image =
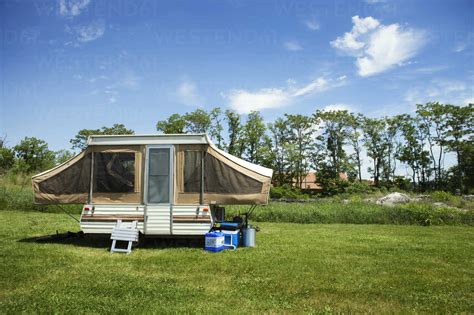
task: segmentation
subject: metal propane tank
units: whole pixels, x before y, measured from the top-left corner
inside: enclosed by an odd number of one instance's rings
[[[248,226],[242,229],[242,237],[243,243],[242,241],[244,247],[255,247],[256,245],[256,229],[251,225],[246,225]]]

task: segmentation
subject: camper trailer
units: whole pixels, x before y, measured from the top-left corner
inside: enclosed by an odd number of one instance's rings
[[[205,134],[178,134],[174,135],[106,135],[90,136],[85,150],[61,165],[34,176],[32,180],[35,202],[41,204],[84,204],[79,224],[83,233],[110,234],[117,221],[138,221],[138,229],[142,234],[152,236],[203,235],[209,231],[216,220],[216,212],[220,205],[242,204],[253,205],[266,204],[268,200],[272,170],[243,160],[227,153],[216,147]]]

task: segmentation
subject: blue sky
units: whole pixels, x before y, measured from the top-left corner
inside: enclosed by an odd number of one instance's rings
[[[217,106],[234,109],[244,114],[253,109],[261,110],[267,122],[287,113],[312,114],[316,109],[345,108],[372,116],[380,116],[412,111],[416,102],[439,101],[461,105],[474,100],[473,84],[474,78],[474,1],[413,1],[371,0],[295,1],[291,0],[259,1],[228,0],[212,1],[126,1],[72,0],[42,1],[1,1],[0,18],[2,31],[0,131],[12,146],[25,136],[35,136],[47,141],[52,149],[57,150],[70,147],[69,140],[81,129],[122,123],[140,133],[154,133],[157,121],[177,112],[183,113],[199,107],[210,109]]]

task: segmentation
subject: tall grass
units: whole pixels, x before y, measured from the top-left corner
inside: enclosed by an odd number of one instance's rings
[[[266,206],[259,206],[254,212],[252,220],[262,222],[315,223],[337,223],[370,224],[439,225],[474,225],[474,202],[465,200],[461,197],[442,192],[434,192],[430,200],[392,206],[384,206],[366,201],[368,195],[346,195],[320,199],[316,202],[300,203],[292,203],[272,202]],[[0,177],[0,210],[10,210],[56,212],[63,211],[53,205],[47,206],[34,204],[30,177],[26,175],[8,174]],[[235,215],[247,212],[249,206],[227,206],[227,215],[230,220]],[[81,205],[65,205],[64,207],[70,212],[78,214],[81,210]],[[446,206],[436,206],[431,201],[444,202]],[[373,199],[381,194],[371,195]],[[455,206],[463,209],[451,208]]]
[[[336,200],[331,199],[310,203],[277,203],[273,202],[266,206],[259,206],[253,213],[251,219],[260,222],[280,222],[303,223],[340,223],[363,224],[394,224],[417,225],[454,225],[459,224],[470,225],[474,225],[474,212],[471,210],[462,210],[445,207],[437,207],[430,203],[426,202],[416,202],[392,206],[384,206],[375,204],[370,202],[358,201],[346,203],[340,202]],[[248,207],[242,206],[229,206],[227,209],[227,215],[228,219],[235,215],[244,213],[248,211]]]
[[[51,213],[61,212],[62,210],[53,205],[39,205],[34,203],[30,176],[25,174],[20,174],[8,173],[0,176],[0,210],[11,210],[32,211],[53,212]],[[63,205],[62,207],[67,208],[68,211],[78,214],[81,212],[82,206],[78,205]]]

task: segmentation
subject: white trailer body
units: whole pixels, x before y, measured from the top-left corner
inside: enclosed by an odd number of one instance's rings
[[[247,162],[222,151],[215,147],[205,134],[185,134],[181,135],[151,135],[89,136],[87,149],[70,160],[52,169],[32,177],[36,203],[45,204],[85,204],[81,215],[80,226],[83,232],[89,234],[110,234],[117,221],[138,221],[138,228],[142,234],[153,236],[203,235],[209,231],[215,222],[214,206],[229,204],[267,204],[272,170]]]

